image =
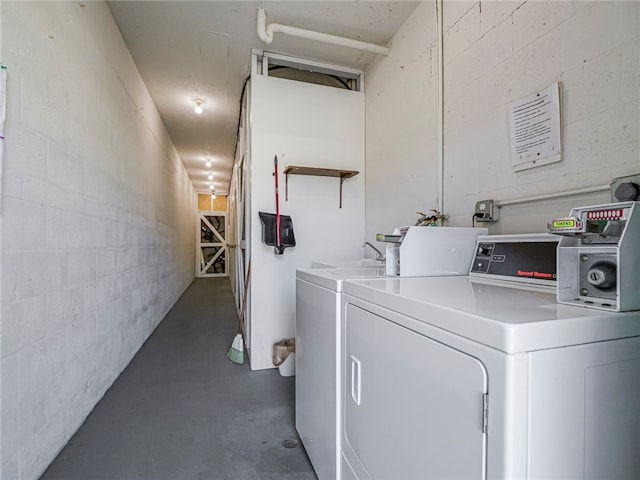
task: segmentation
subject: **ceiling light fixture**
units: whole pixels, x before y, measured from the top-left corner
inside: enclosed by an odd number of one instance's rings
[[[213,180],[213,174],[211,173],[209,173],[208,178],[208,180]]]
[[[206,160],[205,162],[205,166],[208,168],[211,167],[212,164],[210,160]]]
[[[204,100],[200,99],[193,99],[194,104],[195,102],[195,106],[194,110],[196,114],[201,114],[203,113],[203,109],[202,105],[205,103]]]
[[[209,184],[209,187],[211,191],[214,191],[214,186],[213,184]]]

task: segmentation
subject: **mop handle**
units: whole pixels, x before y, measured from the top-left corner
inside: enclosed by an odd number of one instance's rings
[[[275,187],[276,209],[276,232],[277,246],[279,249],[281,245],[280,228],[280,223],[279,204],[278,181],[278,161],[277,156],[274,156],[274,165]]]

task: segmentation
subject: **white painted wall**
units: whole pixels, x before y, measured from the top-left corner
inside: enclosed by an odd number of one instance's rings
[[[391,233],[394,227],[402,225],[413,225],[418,218],[417,211],[425,212],[437,207],[436,172],[436,124],[437,78],[435,9],[433,2],[423,2],[391,40],[391,54],[387,57],[379,56],[365,73],[366,113],[366,239],[373,242],[376,233]]]
[[[2,194],[2,479],[36,479],[60,450],[194,277],[195,229],[195,192],[105,3],[99,2],[2,2],[2,61],[9,67],[9,89]]]
[[[487,198],[507,200],[610,183],[614,177],[640,172],[640,2],[530,2],[487,2],[445,3],[444,13],[445,79],[445,204],[453,225],[469,225],[475,201]],[[563,162],[519,172],[511,169],[508,124],[508,104],[543,88],[557,81],[564,85],[564,151]],[[610,201],[609,193],[597,194],[502,208],[500,222],[489,229],[493,233],[544,231],[548,220],[555,216],[568,214],[571,206]]]
[[[470,226],[475,202],[487,198],[509,200],[609,183],[615,177],[640,173],[640,4],[636,2],[558,2],[554,1],[468,2],[444,1],[444,211],[451,215],[450,226]],[[395,58],[420,58],[425,49],[432,49],[436,27],[433,2],[424,2],[393,37],[391,56],[379,59],[366,73],[367,105],[366,127],[367,145],[367,236],[406,217],[415,208],[402,205],[402,199],[412,206],[425,191],[433,199],[437,184],[433,160],[419,160],[402,152],[383,161],[379,151],[389,144],[397,144],[401,134],[409,132],[402,142],[403,146],[421,142],[426,151],[435,152],[435,120],[422,131],[415,131],[416,118],[435,115],[436,82],[423,75],[421,84],[405,77],[405,69],[398,68]],[[509,103],[543,88],[557,81],[564,84],[564,157],[562,162],[515,173],[511,168],[507,110]],[[568,214],[571,206],[609,202],[610,196],[605,192],[503,207],[500,222],[490,226],[490,233],[540,232],[546,230],[546,222],[554,216]],[[424,181],[411,184],[398,176],[401,171],[423,172]],[[416,114],[412,116],[395,115],[393,108],[410,101]],[[378,105],[387,105],[393,119],[387,132],[380,126],[385,116],[385,109],[373,109]],[[428,37],[408,42],[416,23],[428,32]],[[437,61],[434,53],[420,69],[431,72],[436,70]],[[403,186],[401,199],[392,198],[400,191],[399,185]],[[388,87],[400,84],[403,90]]]
[[[272,344],[285,338],[293,338],[295,333],[295,270],[310,267],[312,260],[361,258],[364,227],[364,99],[363,93],[253,74],[251,81],[250,186],[251,195],[250,206],[251,223],[250,242],[251,273],[249,305],[250,357],[252,369],[272,368]],[[280,207],[281,214],[290,215],[294,226],[296,247],[286,249],[283,255],[274,255],[274,248],[263,244],[258,211],[275,213],[275,193],[273,156],[278,154]],[[354,170],[363,172],[343,182],[343,206],[339,208],[339,178],[289,175],[288,201],[285,200],[285,183],[284,168],[289,165]]]

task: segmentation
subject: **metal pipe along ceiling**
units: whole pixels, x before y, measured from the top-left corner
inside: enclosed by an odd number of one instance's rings
[[[522,198],[503,201],[497,201],[496,204],[499,207],[531,202],[577,195],[589,193],[593,193],[610,190],[612,188],[608,183],[603,185],[600,185],[573,190],[561,192],[543,194]]]
[[[264,9],[257,9],[257,36],[265,43],[270,44],[273,40],[273,33],[281,33],[292,36],[356,49],[383,55],[389,55],[390,48],[370,43],[314,31],[275,23],[266,25],[266,14]]]

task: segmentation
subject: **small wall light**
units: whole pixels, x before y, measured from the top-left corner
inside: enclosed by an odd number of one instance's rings
[[[194,99],[193,101],[195,104],[195,106],[194,110],[196,114],[201,114],[203,113],[203,109],[202,105],[205,103],[204,100],[200,99]]]

